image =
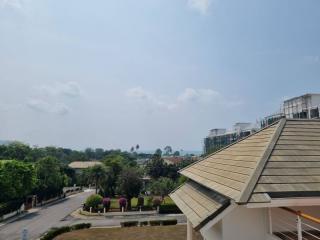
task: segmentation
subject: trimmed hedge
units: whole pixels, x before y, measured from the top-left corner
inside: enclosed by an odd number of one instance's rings
[[[48,231],[45,235],[40,238],[40,240],[52,240],[57,236],[62,234],[65,233],[76,230],[85,229],[92,227],[90,223],[81,223],[71,226],[65,226],[58,228],[53,228]]]
[[[149,224],[149,222],[147,221],[140,221],[139,224],[139,226],[142,226],[140,227],[144,226],[148,226]]]
[[[176,225],[177,223],[177,219],[167,219],[169,220],[164,220],[162,221],[162,225],[166,226],[169,225]]]
[[[150,226],[157,226],[161,225],[161,222],[163,221],[159,220],[150,220],[149,222]]]
[[[125,221],[127,222],[122,222],[120,223],[121,227],[133,227],[138,226],[139,222],[137,221]]]
[[[164,205],[160,205],[159,209],[159,213],[162,214],[167,214],[182,213],[181,211],[176,205],[172,204],[162,204]]]

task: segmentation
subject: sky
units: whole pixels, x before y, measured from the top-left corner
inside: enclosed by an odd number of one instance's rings
[[[235,122],[254,122],[267,115],[278,111],[282,101],[287,98],[311,92],[320,93],[320,0],[314,0],[153,0],[90,0],[0,0],[0,140],[18,140],[32,145],[43,146],[49,145],[81,149],[85,147],[128,150],[131,146],[139,144],[141,149],[150,150],[169,145],[178,150],[202,150],[204,138],[212,128],[231,128]]]

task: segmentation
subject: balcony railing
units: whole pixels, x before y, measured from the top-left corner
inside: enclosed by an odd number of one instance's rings
[[[284,207],[282,208],[278,208],[270,209],[269,213],[270,227],[270,232],[275,236],[283,240],[320,240],[320,219],[316,217],[311,216],[305,213],[291,209],[291,208]]]

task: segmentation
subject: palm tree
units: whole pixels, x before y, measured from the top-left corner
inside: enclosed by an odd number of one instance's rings
[[[103,180],[107,178],[108,170],[105,166],[101,165],[96,165],[88,169],[89,174],[89,178],[94,181],[96,189],[96,195],[98,192],[98,187],[102,187],[100,185]]]

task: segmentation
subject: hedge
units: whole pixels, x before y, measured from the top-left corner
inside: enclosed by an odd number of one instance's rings
[[[164,214],[180,213],[182,213],[180,209],[175,205],[171,204],[164,204],[160,205],[159,209],[159,213]]]
[[[53,228],[46,233],[45,235],[40,238],[40,240],[52,240],[57,236],[62,234],[65,233],[76,230],[85,229],[92,227],[90,223],[81,223],[71,226],[65,226],[58,228]]]
[[[163,221],[159,220],[150,220],[149,222],[150,226],[157,226],[161,225],[161,222]]]
[[[177,223],[177,219],[167,219],[169,220],[164,220],[162,221],[162,225],[166,226],[167,225],[176,225]]]
[[[138,226],[139,222],[137,221],[125,221],[127,222],[122,222],[120,223],[121,227],[131,227]]]

